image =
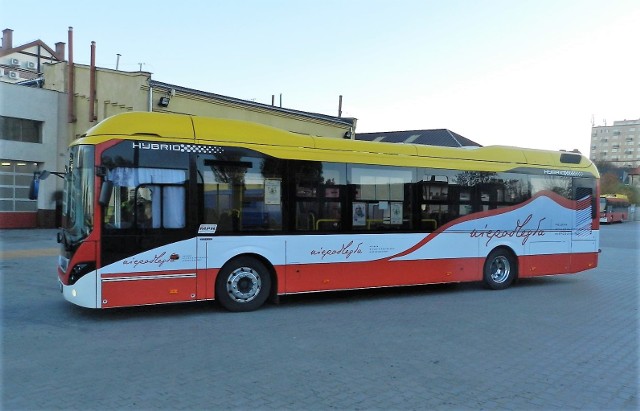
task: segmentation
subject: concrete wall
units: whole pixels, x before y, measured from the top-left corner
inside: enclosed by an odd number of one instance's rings
[[[64,128],[60,123],[60,109],[61,95],[55,91],[33,88],[0,82],[0,115],[10,117],[40,121],[43,122],[42,129],[42,143],[25,143],[0,139],[0,156],[6,159],[31,163],[38,163],[38,169],[58,170],[58,158],[66,154],[59,151],[58,138],[60,132],[66,132]],[[40,193],[38,200],[38,207],[40,211],[38,216],[26,216],[21,213],[0,213],[3,223],[0,220],[0,227],[10,224],[20,226],[29,226],[26,221],[30,221],[34,218],[41,220],[44,226],[53,227],[55,223],[54,219],[56,206],[55,195],[56,190],[61,189],[55,177],[51,177],[41,182]]]

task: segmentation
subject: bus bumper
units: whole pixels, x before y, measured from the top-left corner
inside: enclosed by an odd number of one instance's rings
[[[101,308],[99,296],[97,278],[97,273],[95,270],[84,275],[73,285],[65,285],[58,279],[60,289],[65,299],[72,303],[83,307],[92,308]]]

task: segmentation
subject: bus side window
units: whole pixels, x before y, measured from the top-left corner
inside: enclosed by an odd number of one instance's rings
[[[351,210],[352,215],[351,224],[354,230],[371,231],[393,231],[408,230],[412,228],[413,222],[412,212],[413,182],[415,173],[415,169],[387,166],[351,165],[349,182],[352,188],[352,199]]]
[[[136,202],[135,225],[139,228],[181,228],[185,227],[186,220],[185,215],[185,187],[176,185],[145,185],[138,187],[136,197],[135,195]]]
[[[186,216],[186,193],[184,184],[186,180],[186,170],[178,169],[116,167],[109,171],[107,177],[113,184],[113,189],[109,204],[105,207],[104,218],[105,228],[109,229],[148,228],[185,228]]]
[[[342,164],[307,161],[297,161],[292,163],[292,172],[294,183],[295,220],[294,225],[296,231],[338,231],[342,229],[342,221],[343,217],[342,202],[346,194],[345,185],[345,175],[346,165]]]
[[[217,233],[229,233],[265,231],[281,231],[283,226],[283,186],[282,177],[283,161],[246,149],[228,147],[218,153],[198,156],[198,172],[201,177],[200,195],[201,222],[209,224],[217,224]]]
[[[420,209],[421,213],[420,218],[420,230],[433,231],[450,220],[449,193],[449,178],[445,175],[425,175],[421,185],[421,194],[419,200],[421,204]]]

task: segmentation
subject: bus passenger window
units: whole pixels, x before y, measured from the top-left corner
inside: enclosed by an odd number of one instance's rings
[[[337,231],[342,229],[342,201],[345,194],[345,178],[346,164],[305,161],[297,161],[292,164],[292,175],[295,185],[295,219],[294,226],[296,231]]]
[[[415,169],[397,167],[353,165],[350,169],[350,181],[353,186],[353,200],[351,206],[352,219],[351,223],[354,230],[377,231],[408,230],[412,228],[412,183]]]
[[[200,186],[202,201],[202,223],[217,224],[217,233],[230,233],[258,231],[277,231],[283,228],[283,188],[282,177],[283,161],[249,150],[238,148],[226,148],[217,154],[198,156],[198,171],[202,179]]]
[[[186,170],[180,170],[141,168],[117,167],[108,172],[107,179],[113,183],[113,188],[109,203],[106,207],[104,213],[105,229],[151,228],[180,228],[185,227],[186,219],[186,210],[185,203],[186,199],[184,183],[186,179]]]

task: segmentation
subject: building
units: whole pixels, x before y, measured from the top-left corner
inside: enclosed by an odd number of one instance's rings
[[[5,29],[2,33],[2,47],[0,51],[0,212],[0,228],[36,227],[55,227],[56,194],[54,189],[45,190],[38,200],[29,200],[29,186],[33,178],[34,172],[47,168],[54,171],[57,167],[60,155],[64,155],[66,148],[59,147],[58,135],[67,133],[64,124],[64,99],[54,91],[42,89],[42,74],[45,64],[58,62],[65,59],[65,43],[56,43],[55,51],[40,40],[13,47],[13,30]]]
[[[357,140],[383,142],[420,144],[427,145],[449,147],[480,147],[480,144],[473,141],[447,129],[433,129],[431,130],[414,130],[387,132],[359,133],[355,136]]]
[[[15,47],[13,44],[13,30],[9,29],[4,29],[2,33],[2,47],[0,50],[0,81],[7,83],[20,83],[26,80],[37,80],[41,75],[44,63],[51,63],[65,60],[65,43],[61,42],[56,43],[54,51],[41,40],[37,40]]]
[[[635,120],[630,120],[614,121],[613,126],[593,126],[591,136],[590,157],[593,162],[609,162],[621,168],[634,168],[640,166],[640,119]]]

